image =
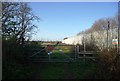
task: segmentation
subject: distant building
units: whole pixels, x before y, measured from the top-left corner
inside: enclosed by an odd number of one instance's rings
[[[62,43],[69,44],[71,45],[82,44],[82,40],[83,36],[81,35],[77,35],[79,36],[68,37],[70,38],[64,38],[62,41]]]

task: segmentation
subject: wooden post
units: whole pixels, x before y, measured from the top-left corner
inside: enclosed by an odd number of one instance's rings
[[[120,0],[118,3],[118,50],[119,60],[120,58]]]
[[[85,38],[83,36],[83,51],[85,52],[86,51],[85,42]]]
[[[79,46],[77,44],[77,53],[79,53]]]
[[[0,80],[2,80],[2,35],[0,34]],[[0,0],[0,17],[2,17],[2,2]],[[3,33],[2,32],[2,21],[0,21],[0,33]]]
[[[118,53],[120,57],[120,26],[118,26]]]
[[[76,59],[76,45],[74,46],[75,54],[75,61]]]
[[[85,39],[84,37],[84,58],[85,56],[86,48]]]
[[[86,50],[85,39],[84,40],[84,53]]]
[[[108,22],[107,33],[106,44],[106,48],[110,47],[109,46],[109,45],[108,42],[109,44],[108,37],[109,26],[110,28],[109,24],[110,24],[108,20]]]

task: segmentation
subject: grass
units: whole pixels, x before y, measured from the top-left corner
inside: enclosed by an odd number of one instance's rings
[[[8,66],[4,68],[4,78],[9,79],[92,79],[90,78],[94,79],[94,76],[96,72],[96,64],[93,64],[95,63],[88,61],[90,60],[79,59],[75,62],[71,62],[67,63],[62,62],[58,63],[57,62],[43,63],[32,63],[26,64],[10,63],[6,65]]]
[[[86,60],[87,61],[81,60],[79,60],[79,62],[62,63],[57,63],[51,62],[53,63],[47,63],[37,64],[37,67],[36,64],[33,64],[34,67],[32,67],[32,71],[34,71],[34,75],[35,74],[33,78],[42,79],[84,79],[89,78],[87,79],[91,78],[87,76],[91,76],[92,79],[94,74],[95,74],[96,70],[95,68],[96,68],[95,64]]]
[[[62,78],[65,73],[65,71],[62,65],[62,64],[54,64],[50,63],[52,64],[45,64],[45,68],[42,70],[40,74],[42,79],[58,79]],[[59,67],[57,66],[59,65]]]
[[[55,59],[60,60],[67,60],[73,58],[72,56],[71,58],[71,55],[74,56],[74,53],[71,52],[71,47],[69,46],[56,46],[54,50],[53,49],[51,56],[50,54],[51,60]]]

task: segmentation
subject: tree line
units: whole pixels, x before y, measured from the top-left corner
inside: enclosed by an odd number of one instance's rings
[[[108,42],[109,48],[110,47],[114,47],[114,45],[112,45],[112,39],[117,39],[118,37],[118,15],[116,14],[115,16],[107,18],[102,18],[98,20],[96,20],[90,28],[84,31],[78,33],[77,35],[83,35],[84,39],[83,37],[85,43],[88,44],[93,44],[93,43],[99,47],[100,50],[101,48],[101,50],[105,48],[107,43]],[[107,40],[107,31],[108,33],[108,41]]]

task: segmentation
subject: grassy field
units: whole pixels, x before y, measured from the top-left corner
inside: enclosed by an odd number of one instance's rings
[[[66,60],[70,60],[74,59],[75,53],[74,54],[73,50],[71,46],[57,46],[53,49],[55,50],[50,51],[53,53],[51,54],[50,55],[51,61],[57,60],[60,61]]]

